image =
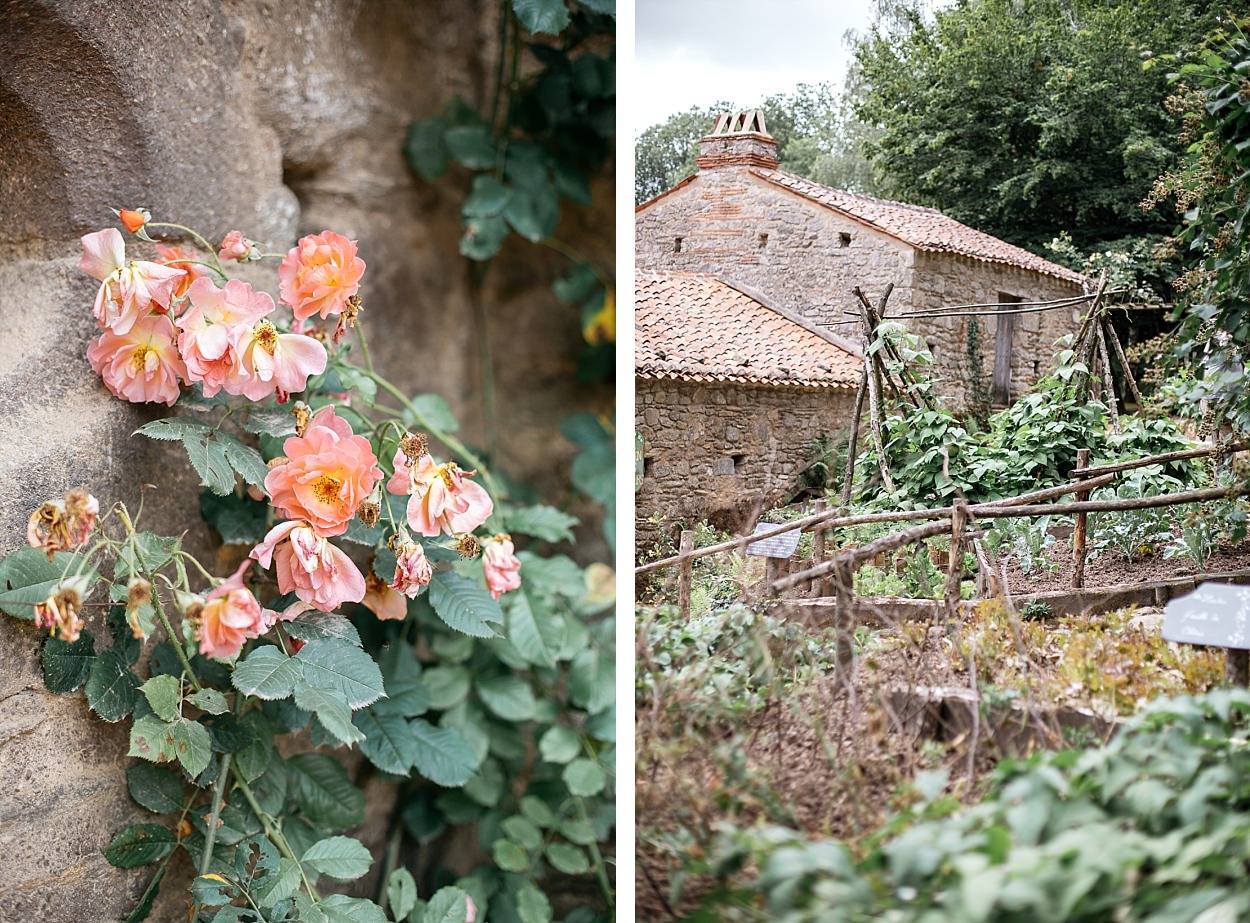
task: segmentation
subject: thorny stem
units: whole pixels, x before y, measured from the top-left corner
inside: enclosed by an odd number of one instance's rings
[[[205,846],[201,860],[198,874],[202,876],[208,873],[216,838],[217,828],[223,804],[225,786],[228,776],[231,758],[231,754],[227,752],[221,755],[219,775],[214,788],[211,812],[207,821]]]
[[[274,824],[272,818],[260,807],[247,783],[238,773],[233,772],[235,783],[253,811],[260,820],[265,829],[266,834],[277,847],[282,855],[296,863],[305,889],[313,900],[319,902],[320,896],[307,877],[301,864],[279,827]]]
[[[187,656],[182,642],[175,633],[161,601],[159,592],[153,591],[152,600],[155,611],[187,675],[188,679],[195,691],[199,692],[202,688]],[[145,573],[144,577],[149,583],[153,582],[151,576]]]

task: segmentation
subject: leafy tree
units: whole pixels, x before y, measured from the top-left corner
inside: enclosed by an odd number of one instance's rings
[[[1138,207],[1154,178],[1177,162],[1178,152],[1170,120],[1162,104],[1167,94],[1166,68],[1148,66],[1154,58],[1193,50],[1217,22],[1217,9],[1203,0],[1150,0],[1129,4],[1113,0],[963,0],[926,18],[915,0],[891,4],[855,51],[864,90],[855,97],[855,115],[881,131],[866,147],[888,195],[938,208],[958,219],[1020,245],[1037,248],[1066,229],[1080,249],[1132,236],[1171,231],[1168,220]]]
[[[869,166],[859,150],[867,129],[853,115],[846,100],[827,83],[813,85],[799,85],[794,92],[772,95],[756,106],[764,112],[767,130],[777,141],[781,168],[824,184],[869,192],[876,188]],[[659,194],[694,173],[699,139],[710,133],[717,115],[741,108],[723,100],[708,108],[694,107],[644,131],[636,141],[635,199],[638,204]]]

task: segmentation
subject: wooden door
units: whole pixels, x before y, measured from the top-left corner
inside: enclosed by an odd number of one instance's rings
[[[995,351],[992,390],[992,401],[995,406],[1006,406],[1010,400],[1010,388],[1013,351],[1013,337],[1016,315],[1009,312],[1011,308],[1024,300],[1020,297],[1000,292],[998,296],[1000,314],[996,317],[995,340]]]

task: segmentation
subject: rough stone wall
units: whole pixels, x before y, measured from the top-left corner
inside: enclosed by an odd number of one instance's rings
[[[1032,302],[1080,294],[1077,284],[1013,267],[948,254],[925,252],[751,174],[747,169],[732,166],[702,171],[684,185],[656,199],[636,214],[636,249],[638,266],[661,271],[708,273],[749,287],[769,303],[801,314],[822,328],[859,342],[859,328],[847,312],[858,314],[859,304],[851,290],[858,285],[875,304],[888,283],[895,286],[888,303],[887,316],[954,305],[996,302],[1000,292]],[[1018,316],[1013,337],[1012,394],[1017,396],[1049,368],[1058,336],[1076,329],[1069,310]],[[908,325],[934,348],[942,393],[965,405],[970,397],[966,381],[966,318],[939,320],[917,318]],[[993,373],[995,318],[980,320],[984,375]]]
[[[636,379],[636,428],[643,436],[644,477],[636,498],[636,548],[642,553],[663,536],[673,539],[672,523],[712,519],[721,527],[739,528],[746,516],[776,502],[795,487],[797,475],[809,464],[812,442],[823,432],[831,433],[844,428],[854,405],[854,393],[844,389],[802,389],[732,383]]]
[[[0,0],[0,433],[0,554],[21,544],[26,517],[36,504],[78,484],[89,485],[105,506],[122,499],[134,509],[144,482],[159,486],[145,497],[144,524],[158,531],[177,531],[196,521],[195,490],[178,448],[128,435],[165,408],[126,406],[110,397],[85,363],[95,283],[76,271],[80,235],[114,221],[107,208],[148,205],[159,218],[197,227],[216,240],[233,227],[279,252],[301,235],[330,227],[358,240],[366,263],[364,317],[378,368],[406,390],[438,392],[450,400],[472,445],[488,445],[507,473],[551,495],[565,483],[575,449],[557,434],[558,421],[572,411],[611,411],[612,392],[574,384],[579,347],[578,310],[554,301],[549,282],[568,265],[563,257],[517,241],[504,247],[476,300],[467,265],[457,252],[464,175],[425,186],[412,178],[400,152],[408,123],[434,113],[455,94],[483,106],[493,79],[498,4],[484,0],[314,0],[306,3],[130,0]],[[5,616],[0,625],[0,921],[118,921],[128,912],[150,873],[113,870],[98,852],[113,833],[140,814],[125,794],[126,732],[91,717],[81,696],[54,696],[44,691],[38,661],[39,633]],[[597,210],[572,213],[559,231],[602,265],[612,266],[611,178],[595,182]],[[488,357],[493,371],[496,426],[489,425],[483,408],[482,367]],[[152,919],[177,919],[176,904],[166,904]],[[204,549],[207,536],[194,528],[186,541]]]

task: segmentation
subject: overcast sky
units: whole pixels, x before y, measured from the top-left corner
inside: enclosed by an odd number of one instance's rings
[[[628,109],[635,134],[693,106],[706,107],[724,99],[738,108],[751,108],[770,95],[793,90],[799,84],[828,82],[840,88],[851,55],[844,40],[846,30],[866,31],[873,21],[875,0],[635,0],[635,55]]]

